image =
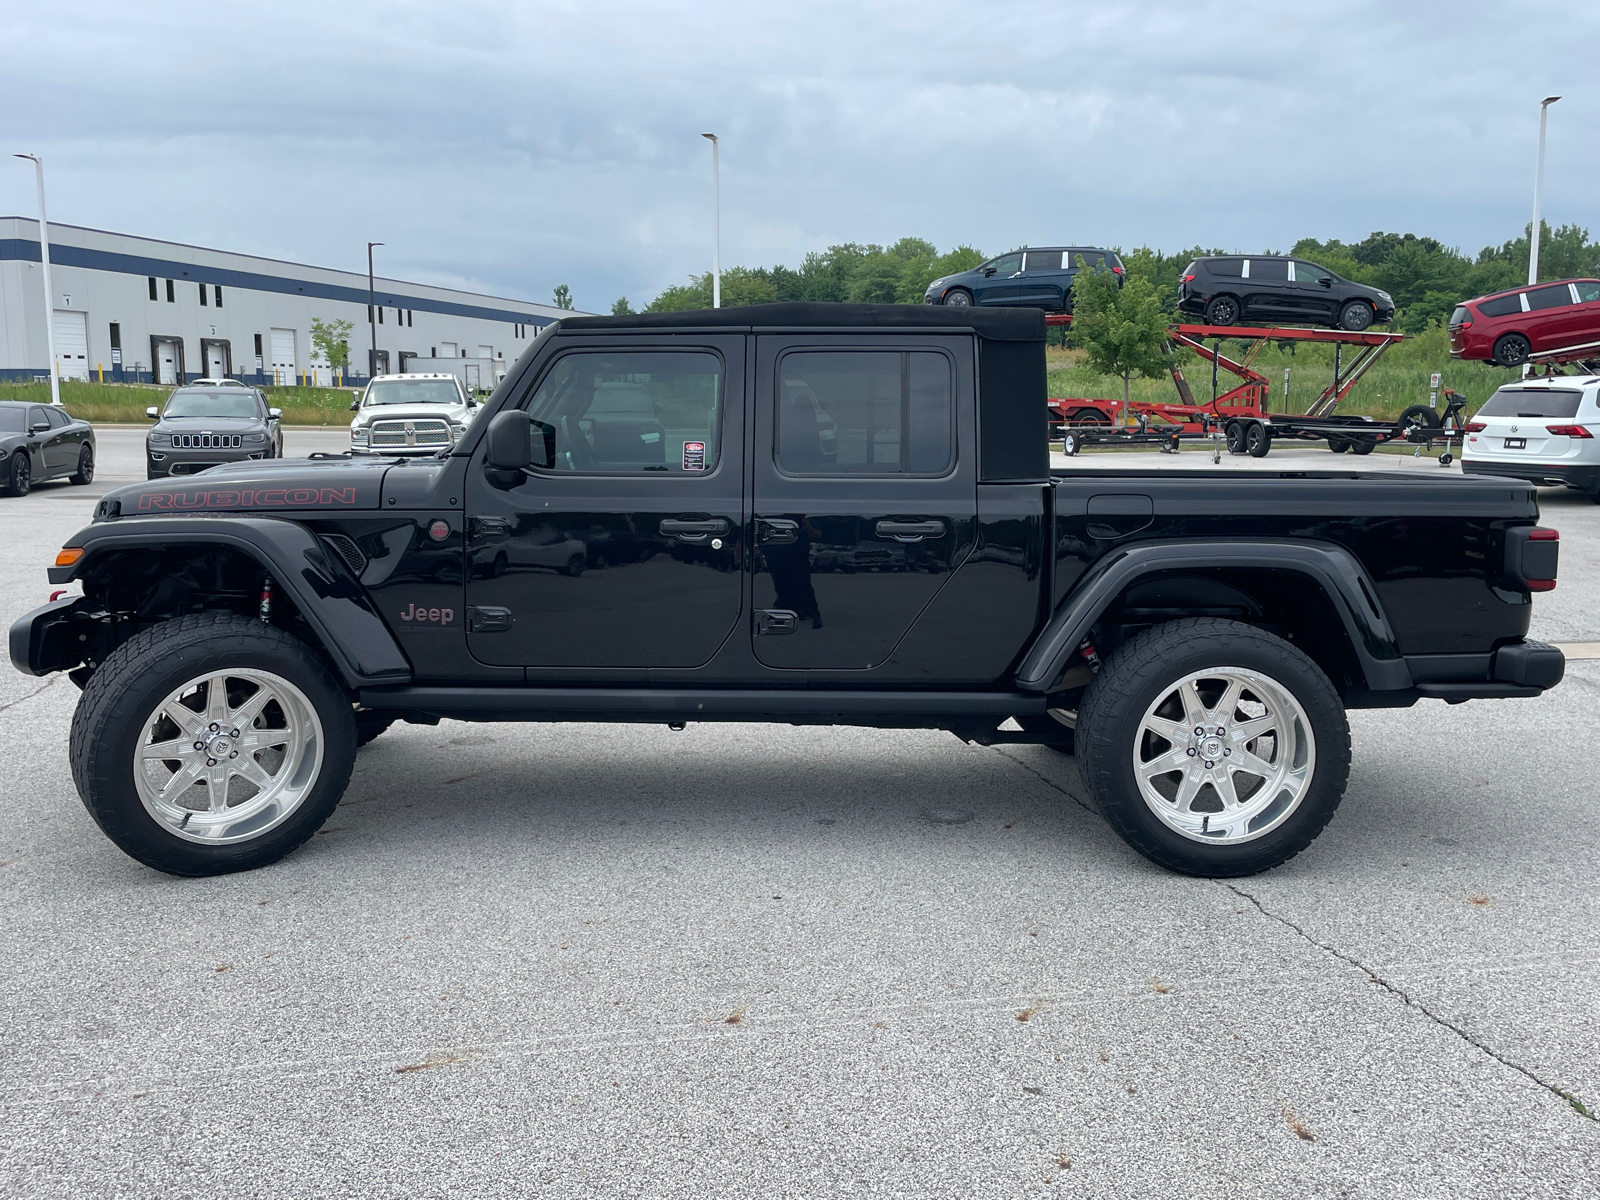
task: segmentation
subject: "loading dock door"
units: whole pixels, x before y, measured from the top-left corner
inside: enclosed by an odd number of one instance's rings
[[[90,376],[87,358],[87,314],[80,311],[64,311],[58,310],[53,313],[52,328],[56,358],[61,378],[87,380]]]
[[[282,386],[298,384],[296,352],[296,330],[273,328],[271,332],[271,353],[270,370],[276,383]]]
[[[178,382],[177,375],[179,368],[179,355],[176,343],[172,341],[157,339],[154,344],[156,375],[156,382],[161,385],[176,386]]]
[[[445,358],[454,358],[459,356],[458,344],[454,342],[440,342],[438,349],[438,357]]]
[[[207,340],[205,348],[205,367],[206,377],[217,379],[226,377],[229,373],[227,359],[224,346],[219,342]]]

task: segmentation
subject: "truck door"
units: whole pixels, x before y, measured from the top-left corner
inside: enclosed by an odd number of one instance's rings
[[[479,662],[536,669],[573,667],[684,668],[705,664],[739,624],[743,601],[739,532],[743,522],[744,335],[664,338],[656,347],[635,337],[581,339],[551,359],[517,405],[533,422],[535,463],[514,487],[500,488],[485,475],[480,446],[467,473],[468,540],[466,596],[469,649]]]
[[[901,338],[885,335],[768,335],[757,338],[754,479],[753,643],[757,659],[767,667],[865,671],[882,663],[970,550],[976,528],[976,466],[971,434],[973,401],[972,339],[958,336]]]

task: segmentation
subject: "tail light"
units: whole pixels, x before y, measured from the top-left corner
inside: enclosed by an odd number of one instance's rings
[[[1559,534],[1557,530],[1544,527],[1521,526],[1507,530],[1506,549],[1506,562],[1507,574],[1513,582],[1531,592],[1545,592],[1555,589],[1559,554]]]
[[[1469,317],[1459,322],[1454,324],[1449,327],[1453,332],[1471,327],[1473,323]]]
[[[1471,433],[1476,433],[1484,431],[1487,427],[1486,422],[1475,422],[1468,422],[1465,427],[1465,431]]]
[[[1187,274],[1182,277],[1181,282],[1187,283],[1192,282],[1196,279],[1196,274]]]
[[[1121,276],[1125,274],[1125,268],[1121,266],[1112,266],[1111,269],[1112,273]]]
[[[1576,438],[1589,439],[1593,436],[1584,425],[1552,425],[1546,427],[1548,432],[1552,435]]]

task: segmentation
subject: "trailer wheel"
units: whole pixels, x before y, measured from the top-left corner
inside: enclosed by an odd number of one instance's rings
[[[1442,467],[1449,467],[1453,461],[1453,456],[1448,450],[1439,455],[1438,461]]]
[[[1068,456],[1077,456],[1081,447],[1079,434],[1070,430],[1063,432],[1062,440],[1063,444],[1063,453]]]
[[[1230,421],[1225,427],[1224,432],[1226,444],[1230,453],[1235,455],[1244,453],[1246,449],[1246,439],[1244,423],[1237,421]]]
[[[1349,440],[1340,437],[1330,436],[1327,439],[1327,445],[1329,450],[1334,453],[1345,453],[1351,449],[1351,444]]]
[[[1241,314],[1241,307],[1238,300],[1230,296],[1216,296],[1205,307],[1204,317],[1207,323],[1214,326],[1231,326],[1239,321]]]
[[[1346,331],[1357,332],[1367,329],[1375,320],[1375,311],[1370,304],[1360,301],[1352,301],[1342,308],[1339,315],[1339,327]]]
[[[1403,432],[1416,428],[1438,428],[1440,424],[1438,416],[1435,410],[1426,405],[1411,405],[1403,411],[1397,422],[1397,427]]]
[[[1359,438],[1353,440],[1351,446],[1352,450],[1356,455],[1363,456],[1371,454],[1377,445],[1376,441],[1368,438]]]
[[[1260,458],[1267,456],[1270,449],[1271,435],[1267,427],[1262,422],[1251,422],[1247,429],[1245,437],[1247,451],[1251,457]]]

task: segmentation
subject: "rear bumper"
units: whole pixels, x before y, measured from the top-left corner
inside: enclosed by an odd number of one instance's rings
[[[1564,677],[1565,659],[1559,648],[1537,641],[1525,639],[1483,654],[1408,655],[1405,660],[1415,683],[1409,694],[1415,698],[1438,698],[1454,704],[1470,699],[1531,698],[1559,684]],[[1360,706],[1381,706],[1388,700],[1380,692]]]
[[[1464,458],[1462,464],[1463,473],[1480,474],[1525,480],[1533,483],[1566,486],[1585,491],[1600,489],[1600,464],[1589,463],[1549,464],[1518,462],[1500,462]]]

